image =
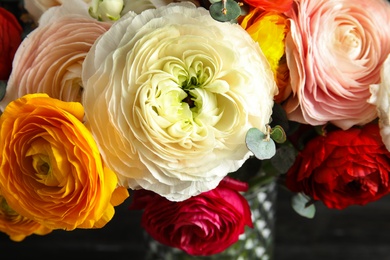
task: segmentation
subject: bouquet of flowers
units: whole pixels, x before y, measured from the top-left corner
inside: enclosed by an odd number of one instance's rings
[[[0,96],[0,231],[8,234],[11,240],[20,241],[31,235],[47,235],[55,229],[68,230],[102,228],[115,216],[115,207],[131,199],[129,213],[143,209],[142,226],[156,241],[192,255],[213,255],[223,252],[237,241],[246,229],[254,226],[251,210],[245,195],[249,190],[275,182],[294,193],[292,206],[300,215],[312,218],[315,213],[315,202],[320,201],[329,208],[342,209],[352,205],[365,205],[390,193],[390,101],[390,57],[390,4],[384,0],[243,0],[200,1],[142,0],[84,0],[52,1],[18,0],[18,10],[0,6]],[[245,171],[244,166],[254,159],[259,167]]]

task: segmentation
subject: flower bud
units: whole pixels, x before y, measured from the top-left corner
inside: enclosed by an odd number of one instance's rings
[[[89,14],[94,18],[100,21],[114,21],[118,20],[121,16],[121,12],[124,6],[123,0],[92,0],[91,6],[90,6],[89,10]]]

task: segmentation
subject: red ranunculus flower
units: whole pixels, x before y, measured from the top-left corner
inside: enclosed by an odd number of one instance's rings
[[[144,209],[141,222],[146,231],[156,240],[163,244],[181,249],[187,253],[193,255],[209,255],[219,253],[223,251],[238,240],[239,235],[245,231],[245,226],[253,227],[251,216],[251,212],[247,200],[238,191],[243,191],[242,186],[247,189],[246,183],[241,183],[230,178],[226,178],[220,182],[218,187],[212,190],[179,202],[170,201],[163,197],[153,192],[145,190],[136,190],[133,199],[133,203],[129,209]]]
[[[292,6],[293,0],[244,0],[244,2],[254,7],[258,7],[267,11],[283,12],[287,12]]]
[[[343,209],[351,205],[363,205],[376,200],[389,193],[390,187],[389,179],[390,167],[390,154],[383,143],[379,132],[379,128],[377,124],[369,124],[361,128],[351,128],[345,131],[338,130],[330,132],[325,136],[319,136],[309,141],[302,152],[299,154],[294,164],[287,173],[286,178],[286,185],[292,192],[302,192],[310,196],[315,200],[320,200],[329,208]]]
[[[15,53],[17,49],[21,42],[21,38],[22,28],[15,16],[11,13],[5,9],[0,7],[0,80],[7,80],[11,72],[12,66],[12,61]]]

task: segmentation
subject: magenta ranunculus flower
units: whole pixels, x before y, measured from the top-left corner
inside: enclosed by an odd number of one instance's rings
[[[376,118],[377,114],[375,106],[367,102],[370,96],[370,84],[380,83],[380,69],[390,50],[390,19],[390,3],[385,0],[369,0],[365,1],[347,0],[297,0],[291,12],[287,14],[291,19],[291,33],[286,36],[286,53],[290,73],[292,90],[294,94],[284,106],[290,119],[296,121],[313,125],[320,125],[330,122],[345,130],[354,125],[363,125]]]
[[[245,226],[253,227],[251,216],[251,212],[247,200],[239,192],[247,189],[247,184],[225,177],[215,189],[205,192],[181,202],[173,202],[153,192],[145,190],[136,190],[133,199],[133,203],[129,209],[144,209],[142,217],[142,225],[149,234],[156,240],[169,246],[181,249],[187,253],[193,255],[209,255],[219,253],[223,251],[238,240],[239,235],[245,231]]]

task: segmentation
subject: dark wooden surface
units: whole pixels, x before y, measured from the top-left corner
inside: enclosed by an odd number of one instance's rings
[[[313,219],[306,219],[294,213],[290,205],[290,199],[289,194],[285,191],[279,190],[277,206],[276,243],[275,260],[355,260],[385,260],[390,259],[390,197],[386,197],[365,206],[356,206],[348,208],[344,210],[332,210],[327,208],[321,204],[316,204],[317,213]]]
[[[276,211],[275,246],[275,260],[372,260],[390,260],[390,196],[363,207],[359,206],[349,208],[343,211],[326,209],[322,204],[317,204],[317,213],[314,219],[309,220],[299,216],[290,207],[290,194],[283,190],[279,190]],[[77,258],[81,255],[87,255],[88,259],[129,260],[142,260],[145,250],[142,230],[139,225],[140,217],[140,212],[130,212],[126,209],[129,203],[125,203],[118,207],[113,220],[102,229],[94,230],[54,231],[50,234],[45,236],[31,235],[22,242],[11,242],[5,234],[0,234],[0,260],[17,259],[24,259],[35,257],[42,259],[50,259],[64,257]]]

